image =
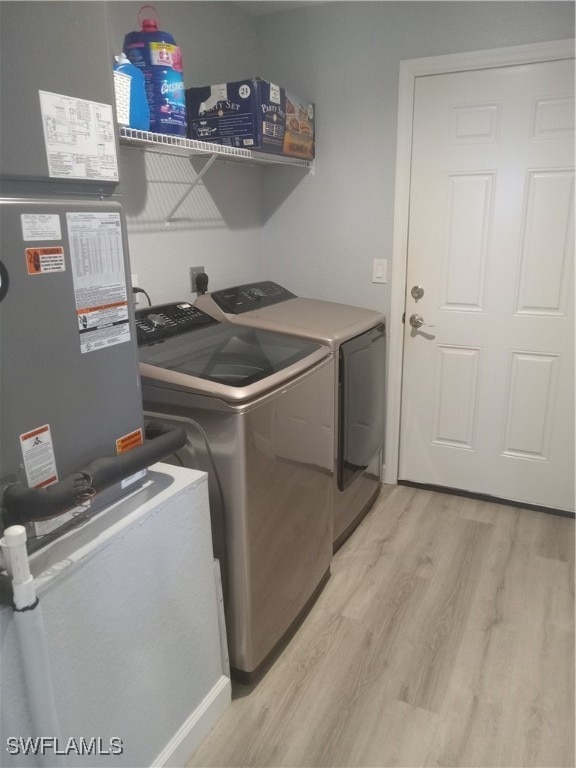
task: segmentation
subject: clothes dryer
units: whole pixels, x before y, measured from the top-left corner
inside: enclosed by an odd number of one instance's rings
[[[234,676],[246,682],[254,680],[304,616],[329,576],[332,546],[331,488],[334,446],[333,411],[324,394],[331,397],[334,384],[333,360],[329,348],[311,340],[220,322],[185,302],[137,310],[136,317],[144,410],[149,421],[183,427],[187,437],[186,447],[177,454],[184,465],[208,471],[214,553],[221,565],[230,662]]]
[[[386,332],[384,314],[363,308],[319,300],[300,298],[272,281],[262,281],[211,292],[198,297],[195,305],[218,319],[242,326],[296,336],[323,344],[331,350],[335,361],[334,408],[336,430],[333,490],[333,545],[334,551],[348,538],[372,505],[380,489],[384,445]]]

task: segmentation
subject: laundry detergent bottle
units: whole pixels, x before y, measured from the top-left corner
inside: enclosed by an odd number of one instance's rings
[[[143,72],[147,97],[150,113],[150,131],[158,133],[186,137],[186,109],[181,52],[172,34],[158,29],[158,18],[142,18],[145,11],[150,16],[149,9],[158,16],[154,6],[146,5],[141,7],[138,16],[141,30],[130,32],[125,36],[123,49],[129,61]]]
[[[144,76],[141,70],[130,63],[124,53],[123,53],[114,57],[113,71],[118,123],[134,129],[150,131],[150,112],[146,94]]]

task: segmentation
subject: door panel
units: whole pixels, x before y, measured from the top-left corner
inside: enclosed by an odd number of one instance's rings
[[[451,175],[448,180],[448,229],[446,255],[444,260],[441,308],[445,310],[474,311],[483,311],[484,301],[487,255],[492,218],[491,214],[494,188],[494,174],[473,174]]]
[[[574,237],[574,61],[549,62],[422,77],[416,79],[409,220],[406,319],[417,313],[426,324],[416,329],[406,322],[405,331],[399,478],[444,486],[562,509],[574,510]],[[424,295],[413,297],[412,286],[423,286]]]
[[[507,398],[503,455],[522,457],[549,461],[553,421],[557,408],[559,355],[543,355],[511,352],[510,375]]]
[[[567,305],[570,289],[569,281],[573,251],[573,236],[574,175],[571,171],[530,171],[527,185],[526,206],[523,216],[522,247],[520,261],[519,293],[516,312],[527,314],[566,315]]]
[[[436,376],[434,384],[433,443],[462,448],[473,448],[478,395],[478,381],[480,350],[460,347],[451,347],[444,345],[438,345],[436,351]]]

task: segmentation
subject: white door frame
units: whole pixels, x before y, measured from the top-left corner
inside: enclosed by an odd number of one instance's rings
[[[384,483],[395,484],[398,480],[403,353],[404,349],[404,328],[402,317],[405,307],[405,295],[407,263],[410,183],[414,96],[416,77],[440,74],[574,58],[574,39],[555,41],[401,61],[400,66],[395,187],[395,202],[392,259],[391,306],[388,327],[388,340],[389,350],[387,388],[387,407],[384,478]]]

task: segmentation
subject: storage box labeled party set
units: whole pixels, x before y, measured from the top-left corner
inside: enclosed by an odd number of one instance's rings
[[[188,138],[197,140],[309,160],[314,159],[314,104],[299,98],[279,86],[258,78],[253,78],[230,83],[185,89],[188,126]]]

